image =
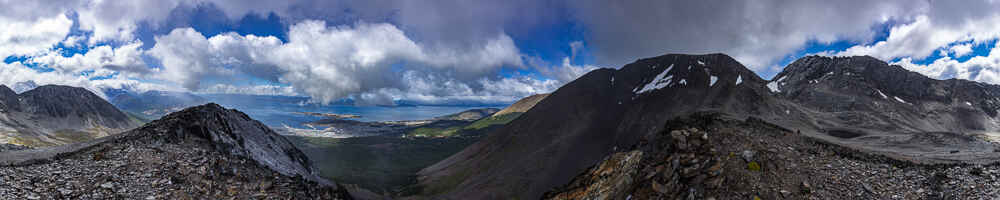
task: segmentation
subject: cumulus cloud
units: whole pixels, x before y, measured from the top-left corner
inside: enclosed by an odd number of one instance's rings
[[[1000,84],[1000,42],[997,42],[986,56],[978,56],[972,57],[963,62],[959,61],[947,56],[933,61],[932,63],[924,65],[913,63],[913,58],[904,58],[897,62],[891,63],[903,66],[904,68],[921,73],[930,77],[938,79],[947,79],[956,78],[977,81],[994,84]]]
[[[108,98],[102,91],[109,88],[128,88],[137,91],[160,90],[170,90],[170,87],[140,82],[134,80],[120,79],[92,80],[85,76],[81,76],[62,73],[54,71],[50,72],[40,72],[30,68],[19,62],[11,63],[0,63],[0,84],[12,87],[29,83],[30,87],[53,84],[56,85],[65,85],[85,88],[103,98]],[[30,88],[18,88],[21,90],[32,89]]]
[[[75,74],[87,71],[98,74],[109,75],[112,73],[117,73],[136,74],[141,75],[148,74],[151,70],[140,57],[145,53],[139,47],[143,46],[141,42],[135,42],[123,45],[116,48],[106,45],[99,46],[91,48],[84,54],[74,54],[68,57],[64,57],[61,51],[49,51],[48,53],[30,58],[27,62],[38,64],[52,68],[59,71],[71,74]]]
[[[972,52],[972,45],[967,43],[965,44],[961,44],[955,45],[949,48],[949,50],[955,57],[959,57],[959,58]]]
[[[23,56],[36,54],[44,52],[64,39],[69,32],[73,22],[63,14],[59,13],[52,16],[23,20],[0,16],[0,27],[4,27],[0,31],[0,58],[5,58],[9,56]]]
[[[52,72],[37,72],[21,63],[4,65],[5,73],[50,80],[64,79],[67,84],[95,87],[186,90],[200,92],[306,95],[321,103],[348,96],[381,105],[403,98],[427,102],[481,99],[508,99],[533,93],[548,92],[600,66],[616,67],[640,58],[670,53],[727,53],[762,74],[779,69],[778,62],[799,51],[809,42],[827,43],[845,41],[861,44],[841,51],[818,52],[824,55],[873,55],[940,78],[953,77],[989,81],[997,62],[990,62],[991,56],[978,56],[962,62],[955,59],[972,56],[973,48],[1000,39],[1000,17],[996,1],[975,1],[965,2],[892,0],[888,1],[791,1],[769,0],[751,2],[714,0],[700,1],[551,1],[516,0],[500,2],[451,0],[427,2],[397,1],[252,1],[212,0],[116,1],[84,0],[43,0],[22,2],[0,1],[0,27],[9,27],[0,31],[0,57],[27,56],[22,62],[52,68]],[[281,36],[226,33],[208,36],[185,25],[193,22],[165,22],[169,20],[193,20],[179,16],[200,8],[212,8],[231,23],[249,15],[278,15],[285,29]],[[581,27],[582,40],[570,42],[568,56],[555,56],[562,61],[551,65],[533,56],[525,56],[514,42],[559,22]],[[504,68],[535,70],[537,74],[502,77],[497,75]],[[52,48],[59,44],[88,51],[66,57],[66,51]],[[912,64],[935,53],[943,57],[926,66]],[[153,40],[138,40],[139,29],[152,27]],[[872,42],[881,30],[876,26],[890,25],[885,41]],[[597,63],[573,64],[581,54]]]
[[[1000,15],[994,15],[981,18],[971,18],[952,24],[946,24],[946,22],[952,22],[951,19],[941,19],[926,15],[919,15],[913,22],[894,27],[890,30],[888,38],[884,41],[877,42],[871,45],[860,45],[849,48],[835,55],[871,55],[884,60],[891,60],[896,58],[911,57],[917,59],[924,59],[939,49],[948,48],[949,44],[966,42],[981,43],[994,40],[1000,37],[1000,28],[994,25],[1000,23]],[[960,56],[971,51],[970,46],[959,44],[950,51]]]
[[[517,100],[522,97],[535,94],[552,92],[560,86],[561,82],[554,80],[539,80],[523,76],[502,78],[482,78],[472,82],[463,82],[447,77],[416,71],[408,71],[402,74],[401,80],[407,84],[401,88],[381,88],[371,91],[361,93],[353,96],[363,104],[376,105],[394,105],[396,100],[405,100],[427,104],[459,104],[472,102],[479,103],[509,103]]]
[[[162,69],[158,75],[162,79],[178,83],[191,90],[195,91],[202,87],[200,81],[205,78],[244,75],[291,85],[298,93],[310,96],[319,102],[328,102],[354,94],[373,91],[383,88],[399,88],[411,83],[398,80],[397,73],[392,73],[393,66],[414,70],[439,72],[459,81],[475,80],[505,66],[517,67],[522,65],[519,51],[509,36],[501,34],[481,46],[470,49],[450,49],[427,45],[413,41],[404,32],[393,25],[382,23],[358,23],[352,26],[328,26],[323,21],[305,21],[289,27],[288,42],[284,43],[273,36],[262,37],[252,35],[242,36],[234,33],[222,34],[208,38],[191,28],[177,29],[164,36],[157,37],[155,46],[149,50],[149,54],[161,61]]]

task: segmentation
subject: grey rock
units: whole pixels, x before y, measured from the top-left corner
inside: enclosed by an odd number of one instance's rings
[[[753,151],[749,150],[744,150],[741,154],[741,155],[745,162],[750,162],[754,160],[754,156],[755,154]]]

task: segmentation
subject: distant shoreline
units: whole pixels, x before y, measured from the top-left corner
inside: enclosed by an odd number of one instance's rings
[[[345,114],[327,113],[307,112],[293,112],[291,113],[297,114],[313,116],[322,117],[333,119],[347,119],[360,118],[363,116],[351,114]]]

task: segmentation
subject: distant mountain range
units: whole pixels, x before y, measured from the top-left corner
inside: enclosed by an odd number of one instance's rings
[[[140,116],[147,119],[156,119],[172,112],[178,111],[191,106],[203,104],[208,102],[205,98],[190,93],[180,92],[154,91],[148,91],[140,94],[126,93],[117,95],[111,98],[110,102],[119,108],[126,111]]]
[[[920,162],[986,162],[997,158],[996,147],[988,141],[999,128],[1000,86],[961,80],[935,80],[867,56],[841,57],[836,58],[813,56],[801,58],[788,66],[771,81],[764,80],[732,58],[724,54],[690,55],[671,54],[637,61],[617,70],[603,69],[595,70],[563,86],[512,122],[462,151],[420,172],[422,196],[450,199],[466,198],[479,199],[513,198],[537,199],[546,191],[567,183],[574,177],[612,153],[632,148],[650,135],[664,131],[666,120],[703,112],[713,112],[736,118],[754,117],[815,138],[896,158]]]
[[[64,86],[48,85],[37,87],[19,94],[7,87],[0,85],[0,139],[8,143],[12,143],[30,146],[49,146],[84,141],[117,133],[139,126],[142,122],[122,112],[102,98],[83,88]]]

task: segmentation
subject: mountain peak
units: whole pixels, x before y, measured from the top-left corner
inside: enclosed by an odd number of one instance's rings
[[[323,181],[315,176],[310,161],[304,154],[285,138],[258,121],[254,120],[244,113],[233,109],[227,109],[215,103],[209,103],[204,105],[192,107],[170,114],[158,120],[151,122],[139,129],[140,136],[147,136],[168,142],[181,143],[196,143],[210,146],[215,149],[232,155],[248,157],[282,174],[292,176],[298,175],[317,181]]]

